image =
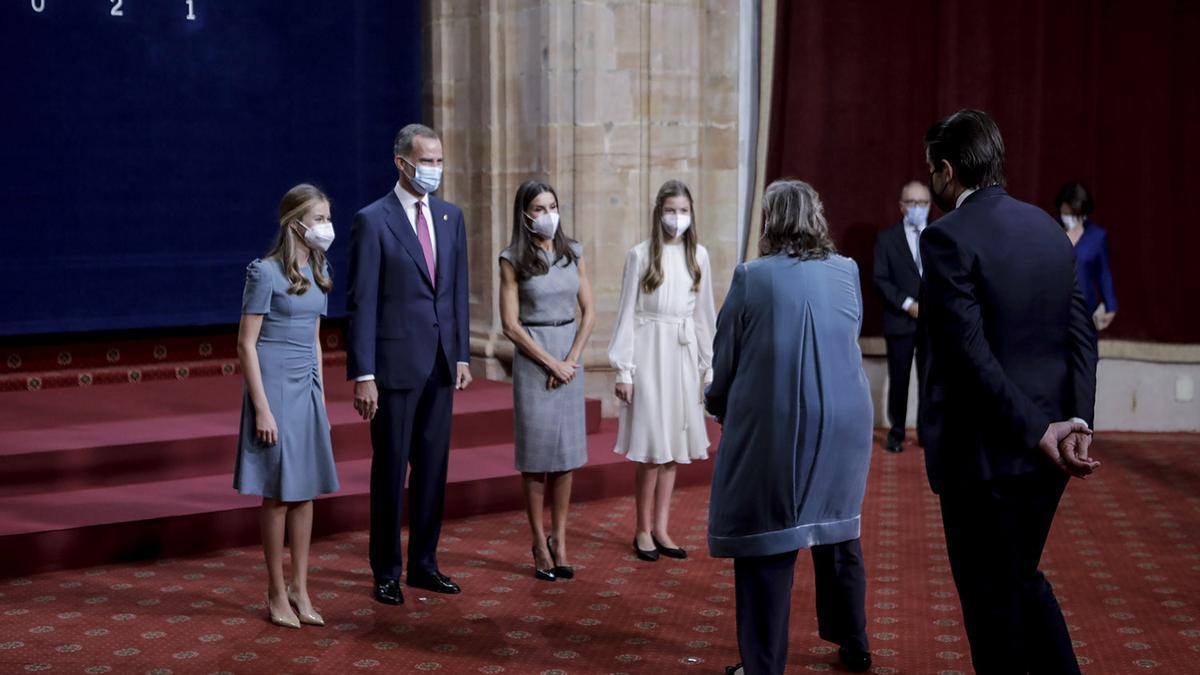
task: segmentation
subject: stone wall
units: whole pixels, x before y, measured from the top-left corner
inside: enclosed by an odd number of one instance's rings
[[[718,305],[722,300],[737,258],[736,180],[737,174],[738,1],[726,0],[428,0],[425,9],[428,121],[443,134],[447,165],[442,196],[464,207],[470,236],[472,345],[480,375],[503,378],[512,348],[499,332],[497,256],[510,239],[514,189],[527,177],[548,179],[558,192],[565,231],[583,243],[598,314],[597,326],[585,356],[589,392],[604,396],[610,414],[612,374],[605,357],[619,295],[625,252],[648,235],[654,196],[664,180],[678,177],[693,189],[699,237],[711,254]]]

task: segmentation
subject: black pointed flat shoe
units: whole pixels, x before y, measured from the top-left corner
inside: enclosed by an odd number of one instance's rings
[[[645,550],[639,548],[636,537],[634,538],[632,546],[638,559],[649,562],[656,562],[659,558],[659,552],[657,549]]]
[[[658,552],[668,557],[676,559],[685,559],[688,557],[686,551],[681,548],[674,548],[666,547],[657,540],[656,536],[652,532],[652,540]]]

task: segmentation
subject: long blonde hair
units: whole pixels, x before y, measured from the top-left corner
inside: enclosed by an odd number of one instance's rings
[[[302,237],[291,224],[299,221],[312,207],[321,202],[330,203],[329,199],[318,187],[304,182],[290,189],[283,197],[279,205],[279,230],[275,243],[266,257],[278,260],[291,285],[288,290],[289,294],[302,295],[309,289],[310,282],[301,270],[297,254],[297,248]],[[333,285],[327,266],[325,251],[309,246],[310,252],[309,265],[317,285],[324,293],[328,294]]]
[[[696,230],[696,218],[694,202],[687,186],[681,181],[672,179],[664,183],[657,194],[652,217],[652,227],[650,239],[650,258],[649,265],[641,279],[641,291],[647,294],[652,293],[663,284],[662,252],[664,244],[664,233],[662,223],[664,203],[669,197],[682,196],[687,198],[691,210],[692,224],[683,235],[687,265],[693,281],[692,292],[698,292],[702,275],[696,256],[698,244]]]

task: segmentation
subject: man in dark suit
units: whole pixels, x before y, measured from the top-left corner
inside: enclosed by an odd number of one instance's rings
[[[926,185],[913,181],[902,187],[899,204],[902,220],[881,232],[875,245],[873,277],[875,288],[884,300],[883,332],[887,347],[889,389],[887,405],[890,428],[886,446],[889,451],[900,453],[903,449],[910,377],[915,349],[921,275],[921,264],[918,246],[921,232],[925,229],[930,205],[930,196]]]
[[[392,191],[355,214],[350,237],[348,377],[355,381],[354,408],[370,423],[373,452],[371,474],[370,561],[375,580],[375,599],[386,604],[403,604],[399,581],[402,559],[399,528],[402,520],[406,469],[411,466],[409,481],[410,535],[406,584],[435,592],[458,593],[461,589],[437,569],[436,552],[441,526],[448,461],[453,392],[470,384],[467,244],[462,210],[429,194],[439,187],[443,161],[442,143],[434,130],[414,123],[401,129],[394,144],[394,161],[401,176]]]
[[[923,232],[920,248],[924,274],[920,313],[928,362],[921,404],[921,423],[928,476],[934,492],[939,493],[950,566],[961,601],[974,667],[978,673],[1079,673],[1079,669],[1054,591],[1037,567],[1055,512],[1070,476],[1085,477],[1099,466],[1088,454],[1095,393],[1097,353],[1093,328],[1076,283],[1072,248],[1055,221],[1039,208],[1013,199],[1004,191],[1004,147],[998,128],[986,113],[964,109],[933,125],[924,138],[933,200],[947,214]]]

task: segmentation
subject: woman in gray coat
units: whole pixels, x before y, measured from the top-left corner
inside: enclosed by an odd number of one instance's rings
[[[718,319],[714,350],[714,380],[706,394],[706,408],[724,425],[712,481],[708,537],[712,556],[735,558],[736,610],[739,647],[745,674],[782,673],[786,665],[788,621],[794,567],[799,548],[811,548],[816,579],[816,602],[820,637],[838,644],[841,663],[855,673],[871,667],[865,627],[865,573],[860,542],[860,516],[872,443],[872,407],[858,342],[863,309],[856,262],[836,254],[817,192],[803,181],[786,180],[773,182],[764,193],[761,258],[738,266]]]

